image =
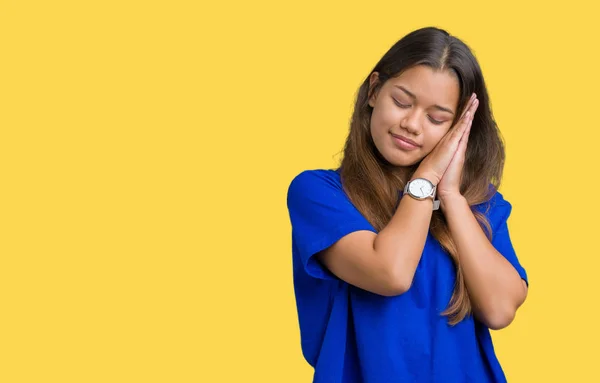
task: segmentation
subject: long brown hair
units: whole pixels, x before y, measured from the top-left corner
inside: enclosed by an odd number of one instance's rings
[[[393,45],[377,64],[359,88],[340,167],[340,173],[345,192],[356,207],[377,230],[383,229],[391,219],[397,207],[399,193],[417,168],[419,163],[409,168],[399,168],[386,161],[377,151],[370,132],[370,123],[372,108],[367,101],[372,92],[377,92],[388,79],[396,77],[405,70],[417,65],[426,65],[435,70],[449,70],[457,76],[460,89],[458,110],[463,111],[472,92],[477,94],[479,105],[473,121],[461,179],[460,191],[470,205],[477,220],[491,240],[491,228],[484,214],[476,210],[472,206],[488,201],[500,185],[505,157],[503,140],[493,117],[485,84],[479,64],[466,44],[440,28],[428,27],[411,32]],[[431,233],[451,257],[456,267],[456,282],[452,297],[443,315],[448,316],[450,324],[455,325],[471,312],[471,304],[458,258],[457,250],[442,212],[438,210],[433,212],[430,226]],[[370,90],[369,80],[373,72],[379,72],[379,82]],[[463,112],[458,112],[452,124],[457,122]]]

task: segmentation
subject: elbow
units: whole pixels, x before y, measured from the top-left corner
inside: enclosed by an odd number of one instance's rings
[[[486,326],[493,330],[499,330],[509,326],[515,319],[517,310],[525,301],[527,293],[527,288],[524,282],[524,286],[521,294],[513,302],[513,300],[505,302],[488,307],[487,312],[483,315]]]
[[[511,308],[506,308],[502,309],[497,309],[485,315],[484,322],[487,327],[492,330],[499,330],[508,327],[513,321],[516,315],[516,310]]]
[[[413,276],[406,275],[406,273],[398,273],[388,272],[385,276],[386,284],[385,282],[385,287],[381,293],[381,295],[385,296],[390,297],[401,295],[408,291],[412,284]]]

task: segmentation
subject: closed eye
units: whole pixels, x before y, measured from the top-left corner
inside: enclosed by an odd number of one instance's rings
[[[429,118],[430,120],[433,124],[440,125],[444,123],[444,121],[439,121],[434,119],[430,117]]]
[[[410,105],[406,105],[399,102],[396,99],[392,98],[395,104],[401,108],[403,108],[405,109],[410,107]],[[444,121],[439,121],[434,119],[430,117],[428,117],[431,122],[436,125],[440,125],[444,123]]]
[[[395,99],[393,98],[394,103],[400,107],[403,108],[408,108],[411,106],[409,105],[402,104]]]

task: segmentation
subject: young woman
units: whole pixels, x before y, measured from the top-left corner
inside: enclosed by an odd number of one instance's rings
[[[382,57],[359,89],[342,162],[338,169],[305,170],[295,177],[289,187],[287,201],[292,228],[292,244],[294,281],[303,355],[315,369],[314,382],[342,383],[431,382],[502,382],[506,380],[495,354],[489,330],[509,326],[526,297],[528,285],[526,272],[517,259],[506,225],[512,207],[498,191],[504,164],[504,147],[490,108],[488,95],[480,67],[469,48],[457,38],[438,28],[423,28],[410,33],[400,40]]]

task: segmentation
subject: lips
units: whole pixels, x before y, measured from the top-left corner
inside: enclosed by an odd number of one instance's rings
[[[416,147],[419,147],[422,146],[413,141],[409,139],[399,135],[394,134],[390,134],[394,137],[399,140],[404,141],[404,142]]]

